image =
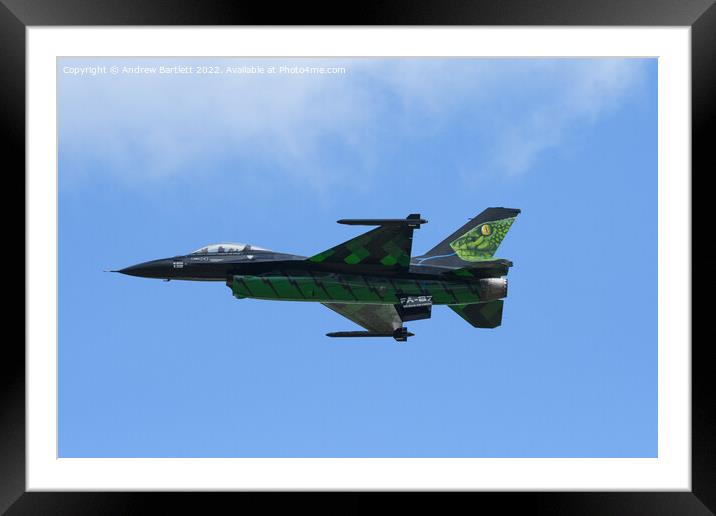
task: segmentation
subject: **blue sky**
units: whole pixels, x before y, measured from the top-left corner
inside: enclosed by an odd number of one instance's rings
[[[650,59],[202,59],[70,58],[58,60],[59,200],[59,454],[63,457],[655,457],[657,451],[657,61]],[[341,217],[399,217],[418,212],[431,221],[414,234],[414,255],[421,254],[489,205],[523,209],[497,254],[514,262],[501,328],[476,330],[445,307],[434,308],[432,319],[408,324],[417,335],[404,344],[388,339],[328,340],[327,331],[360,329],[319,304],[236,300],[222,283],[164,282],[101,272],[143,261],[182,254],[212,242],[237,241],[309,256],[355,236],[362,229],[334,224]],[[121,66],[344,66],[342,74],[124,74],[72,75],[66,67]]]

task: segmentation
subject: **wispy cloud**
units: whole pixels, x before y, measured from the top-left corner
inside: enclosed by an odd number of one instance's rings
[[[592,124],[602,116],[617,108],[643,81],[643,69],[635,61],[602,59],[579,62],[564,70],[547,67],[541,72],[548,74],[539,81],[552,84],[553,91],[540,101],[534,101],[521,118],[516,118],[509,127],[504,127],[497,139],[494,161],[498,169],[511,176],[528,172],[543,151],[557,147],[564,141],[566,132],[583,124]]]
[[[553,60],[348,59],[320,61],[321,65],[331,64],[346,67],[345,75],[281,75],[161,76],[157,75],[77,77],[60,74],[60,152],[71,176],[62,179],[73,182],[94,174],[110,174],[126,184],[163,184],[196,176],[232,173],[250,181],[262,174],[277,173],[289,185],[301,185],[313,190],[325,190],[336,184],[358,186],[371,175],[386,139],[408,147],[418,136],[450,130],[458,123],[484,129],[486,157],[496,171],[511,175],[526,173],[544,151],[559,146],[570,128],[583,123],[593,123],[614,108],[636,88],[643,73],[637,62],[625,60]],[[203,64],[231,65],[258,64],[316,65],[320,60],[221,60],[203,60]],[[169,60],[124,60],[120,64],[180,64]],[[68,64],[87,64],[87,60],[62,60],[60,68]],[[113,64],[118,61],[96,61],[92,64]]]
[[[185,174],[209,174],[233,162],[238,173],[248,174],[257,164],[280,168],[297,179],[322,184],[332,176],[319,166],[326,142],[349,148],[364,144],[373,112],[362,97],[366,93],[355,86],[353,81],[331,76],[272,77],[244,75],[216,77],[206,76],[171,77],[161,76],[145,76],[86,78],[62,78],[61,147],[69,157],[78,157],[97,166],[96,170],[113,173],[130,182],[162,180]]]

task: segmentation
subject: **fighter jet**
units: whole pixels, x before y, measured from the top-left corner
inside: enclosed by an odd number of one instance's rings
[[[401,342],[413,335],[403,323],[431,318],[432,305],[446,305],[475,328],[494,328],[501,325],[504,299],[507,295],[507,273],[513,262],[493,256],[521,210],[493,206],[483,211],[423,255],[412,257],[413,232],[427,222],[418,214],[410,214],[404,219],[341,219],[337,223],[358,226],[377,226],[371,230],[334,247],[309,257],[273,251],[249,244],[229,243],[207,245],[191,253],[142,263],[113,272],[142,277],[168,280],[224,281],[235,297],[269,300],[318,302],[362,327],[365,331],[343,331],[327,333],[328,337],[391,337]]]

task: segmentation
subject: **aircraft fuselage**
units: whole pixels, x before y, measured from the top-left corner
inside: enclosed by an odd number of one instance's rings
[[[490,277],[448,278],[428,268],[415,266],[404,272],[381,266],[360,266],[361,272],[356,274],[356,266],[349,265],[313,263],[302,256],[264,251],[255,251],[249,254],[203,255],[184,255],[141,263],[118,271],[129,275],[168,280],[223,281],[230,287],[235,297],[274,300],[376,304],[397,304],[404,296],[429,296],[433,304],[461,304],[478,303],[506,297],[507,280],[503,277]]]

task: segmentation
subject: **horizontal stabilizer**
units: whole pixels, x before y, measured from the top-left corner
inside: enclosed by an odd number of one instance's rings
[[[484,303],[455,305],[449,305],[449,307],[475,328],[494,328],[500,326],[502,321],[503,304],[503,300],[496,300]]]

